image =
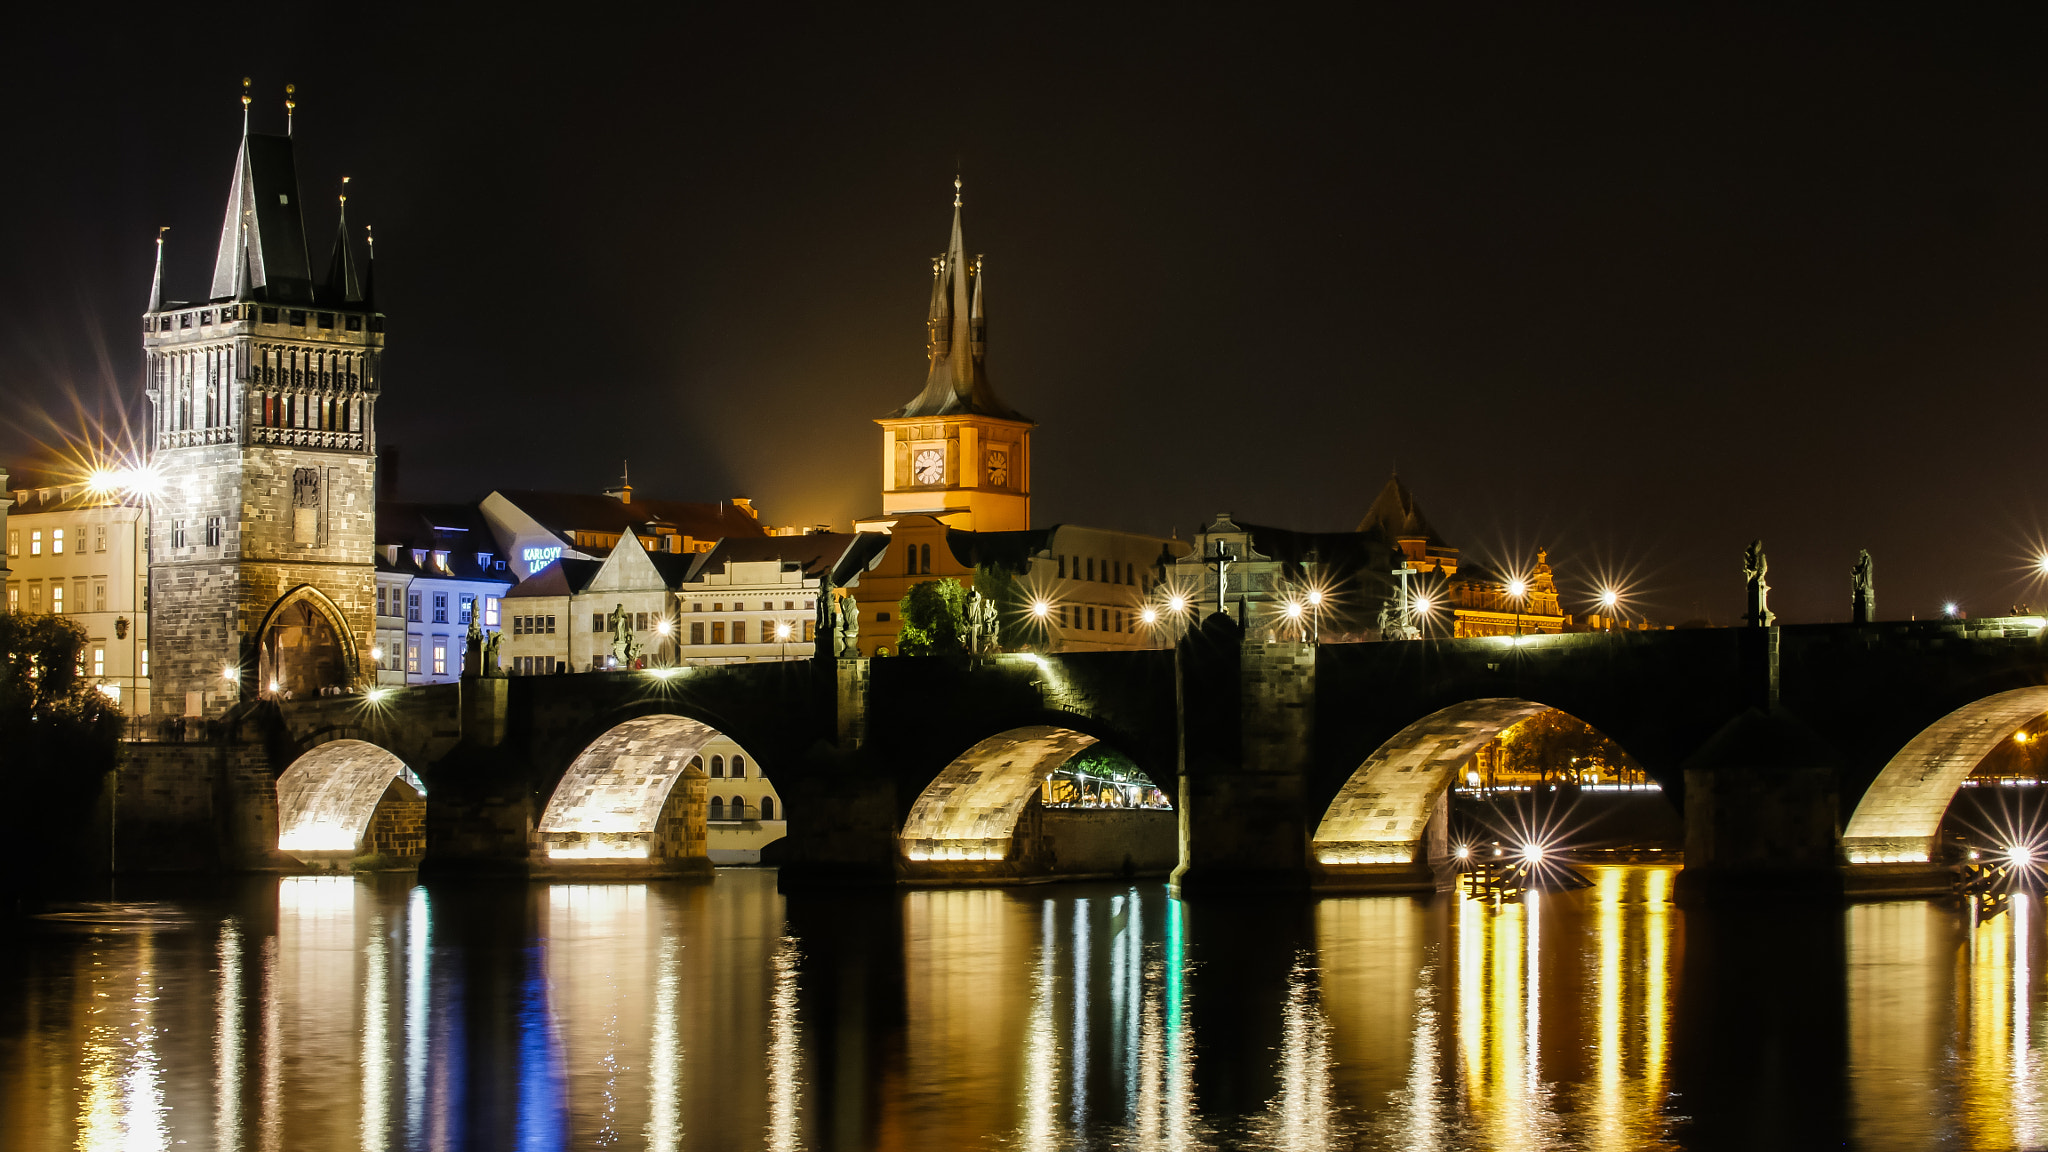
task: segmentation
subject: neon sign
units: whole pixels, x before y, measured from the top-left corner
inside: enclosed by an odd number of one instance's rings
[[[560,558],[563,549],[558,546],[549,546],[545,547],[528,547],[523,549],[522,557],[527,566],[529,575],[538,572]]]

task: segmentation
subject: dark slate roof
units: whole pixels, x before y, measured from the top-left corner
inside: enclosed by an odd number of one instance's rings
[[[1359,533],[1378,531],[1390,540],[1421,537],[1433,544],[1445,544],[1425,518],[1413,494],[1395,475],[1390,477],[1356,528]]]
[[[247,299],[313,305],[314,289],[291,138],[249,134],[243,138],[230,190],[212,284],[211,300]]]
[[[721,571],[731,562],[777,561],[798,565],[806,577],[815,577],[830,568],[835,586],[843,585],[870,567],[886,550],[890,537],[883,533],[839,533],[825,532],[793,536],[782,536],[723,540],[694,564],[692,580],[699,579],[708,571]]]
[[[1057,524],[1045,528],[996,532],[979,532],[949,529],[946,538],[949,549],[958,563],[970,568],[990,567],[1016,577],[1027,575],[1033,558],[1049,550],[1053,534],[1061,527]]]
[[[464,503],[446,504],[385,501],[376,506],[376,545],[399,547],[397,563],[386,562],[380,548],[377,557],[378,569],[422,575],[511,582],[512,572],[499,566],[503,561],[495,538],[476,506]],[[412,550],[447,551],[447,571],[425,568],[411,560]],[[494,562],[489,570],[478,565],[478,553],[492,554]]]
[[[629,531],[645,532],[655,523],[673,526],[677,532],[698,539],[716,540],[766,536],[757,518],[729,502],[705,503],[637,499],[629,502],[600,494],[569,493],[502,489],[497,493],[569,544],[568,532],[587,531],[623,534]]]
[[[506,594],[505,599],[529,597],[568,596],[585,589],[601,569],[603,561],[562,558],[512,587]]]

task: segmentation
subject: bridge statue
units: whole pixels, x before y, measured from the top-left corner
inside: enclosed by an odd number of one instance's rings
[[[484,640],[480,627],[480,606],[472,604],[469,614],[468,628],[465,638],[462,669],[462,675],[467,678],[485,675]]]
[[[502,636],[502,629],[495,629],[486,635],[483,644],[481,667],[481,675],[488,677],[497,677],[503,675],[500,657],[500,643]]]
[[[850,595],[835,598],[833,612],[836,618],[834,632],[834,655],[841,659],[853,659],[859,656],[857,641],[859,629],[859,610],[857,602]]]
[[[1762,541],[1758,539],[1752,542],[1746,552],[1744,564],[1748,595],[1748,610],[1744,617],[1753,627],[1770,627],[1774,622],[1774,616],[1767,607],[1767,597],[1769,589],[1766,579],[1768,564]]]
[[[999,645],[1000,617],[994,600],[976,589],[971,590],[965,608],[965,623],[967,630],[967,650],[975,656],[997,651]]]
[[[608,617],[612,634],[611,653],[619,668],[630,668],[639,651],[632,625],[632,614],[626,611],[620,602]]]
[[[1867,624],[1875,622],[1874,601],[1874,578],[1872,558],[1867,549],[1860,551],[1857,561],[1852,570],[1852,623]]]

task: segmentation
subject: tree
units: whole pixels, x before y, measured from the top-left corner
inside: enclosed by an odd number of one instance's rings
[[[1545,781],[1596,764],[1605,776],[1640,770],[1619,746],[1592,727],[1561,711],[1549,710],[1521,722],[1501,735],[1502,768],[1505,772],[1529,774]]]
[[[969,589],[950,577],[921,582],[911,587],[899,602],[898,613],[901,624],[898,637],[898,649],[901,655],[912,656],[959,652],[964,650],[966,642],[965,612]]]
[[[120,709],[82,675],[81,657],[88,638],[82,627],[62,616],[0,613],[0,787],[24,817],[19,829],[31,842],[16,858],[46,864],[73,857],[105,777],[116,765],[123,719]]]

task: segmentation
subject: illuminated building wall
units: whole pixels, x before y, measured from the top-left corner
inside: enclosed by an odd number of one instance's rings
[[[15,507],[5,526],[6,610],[18,612],[61,612],[85,628],[89,639],[83,653],[86,675],[132,716],[150,712],[148,622],[143,608],[147,577],[147,512],[141,497],[117,491],[97,492],[83,482],[56,487],[31,487],[9,493]]]

